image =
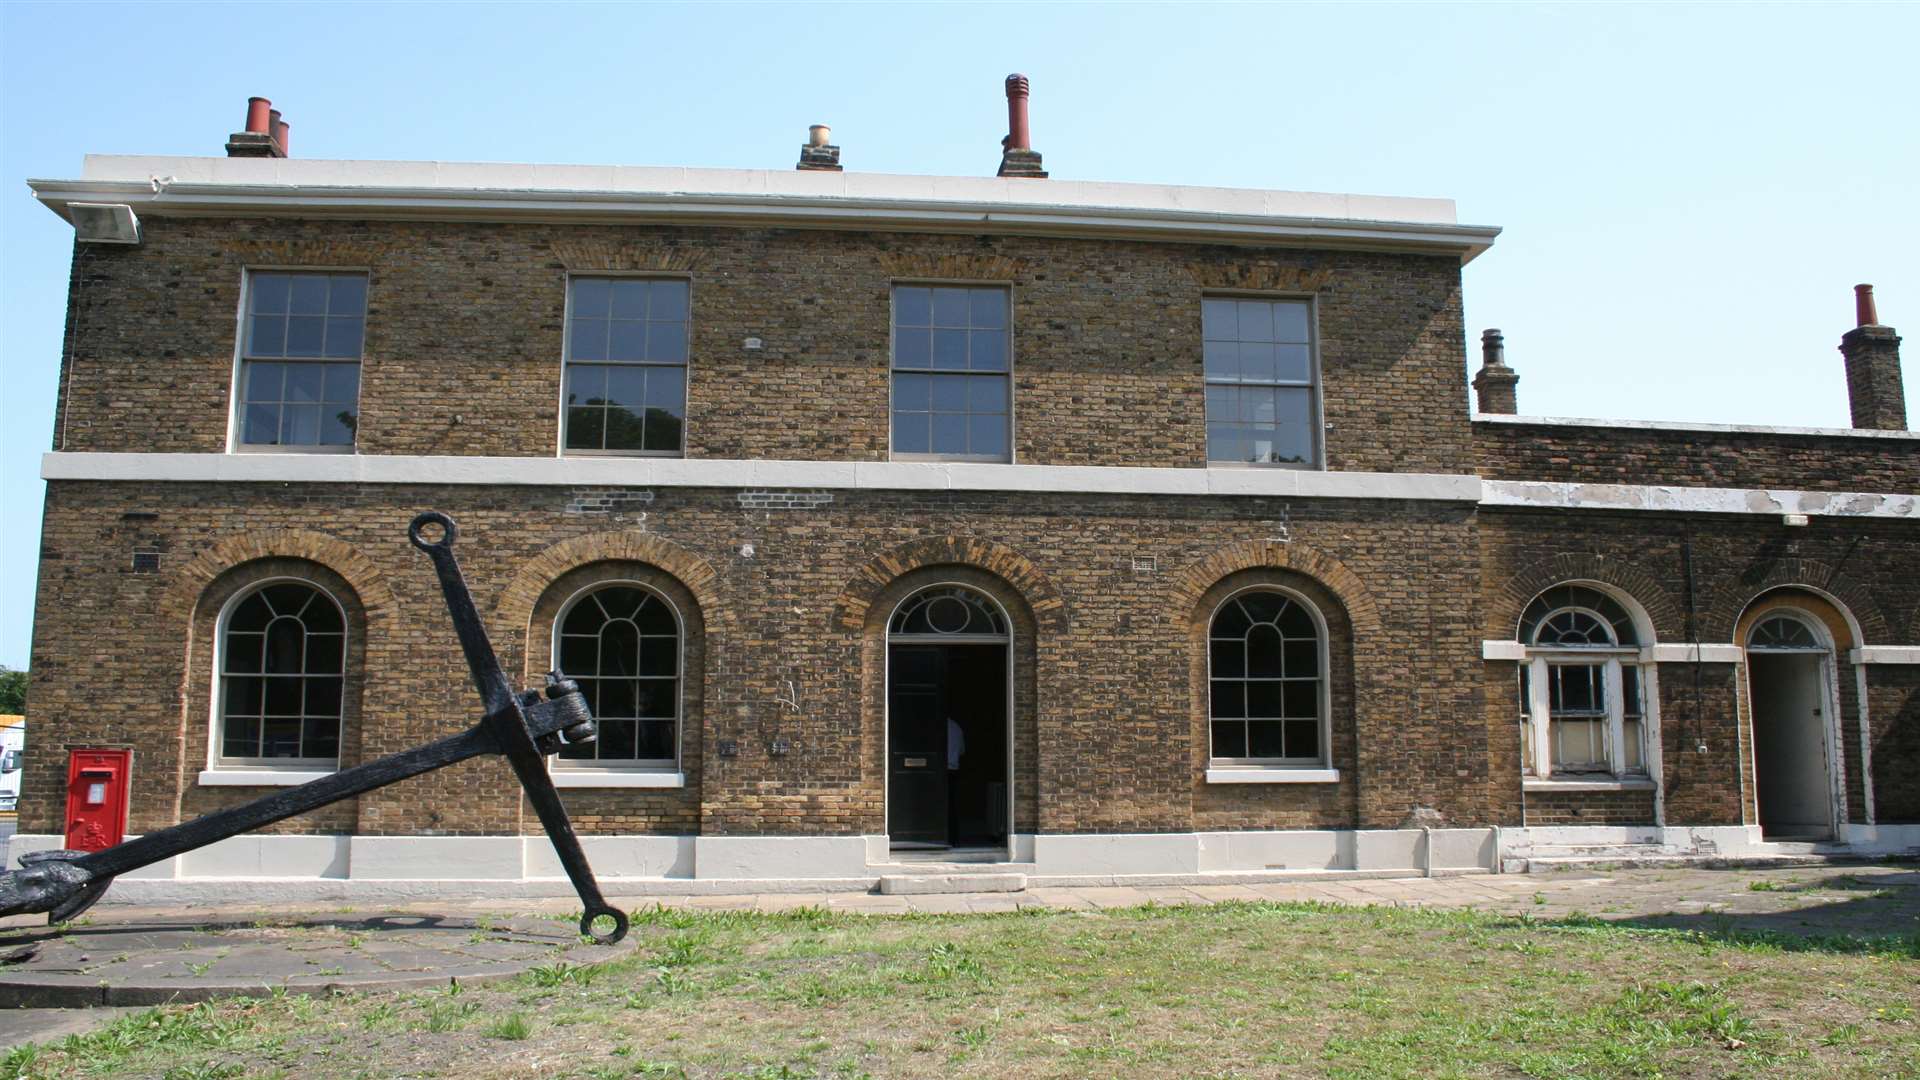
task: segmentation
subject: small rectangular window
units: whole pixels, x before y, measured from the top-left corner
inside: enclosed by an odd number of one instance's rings
[[[931,458],[994,461],[1010,461],[1010,292],[1003,287],[900,285],[893,288],[892,353],[892,453],[897,458]]]
[[[1209,461],[1274,464],[1313,465],[1318,461],[1316,365],[1310,300],[1203,297],[1203,338]]]
[[[563,446],[570,451],[675,455],[683,453],[689,344],[689,282],[682,279],[614,278],[570,278],[565,350]]]
[[[362,273],[255,271],[248,275],[246,312],[242,333],[240,382],[236,406],[237,444],[250,447],[300,447],[350,449],[355,443],[362,350],[366,316],[367,276]]]

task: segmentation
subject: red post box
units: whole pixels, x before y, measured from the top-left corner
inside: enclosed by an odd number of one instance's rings
[[[95,851],[116,845],[124,839],[127,811],[131,750],[86,749],[70,751],[65,846],[72,850]]]

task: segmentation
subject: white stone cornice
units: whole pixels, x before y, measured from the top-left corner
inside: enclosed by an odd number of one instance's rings
[[[1905,493],[1827,492],[1775,489],[1756,489],[1486,480],[1480,504],[1487,506],[1534,508],[1748,514],[1779,517],[1790,515],[1889,518],[1920,521],[1920,496]]]

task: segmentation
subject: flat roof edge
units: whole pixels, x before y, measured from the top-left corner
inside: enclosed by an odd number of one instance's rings
[[[1721,424],[1701,422],[1685,422],[1490,414],[1474,413],[1471,418],[1472,422],[1506,426],[1556,426],[1658,431],[1815,437],[1834,437],[1907,441],[1920,441],[1920,431],[1898,431],[1874,429]]]

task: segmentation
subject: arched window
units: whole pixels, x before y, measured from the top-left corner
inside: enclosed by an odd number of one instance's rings
[[[1604,774],[1625,776],[1646,774],[1647,696],[1639,649],[1645,643],[1633,614],[1615,596],[1586,585],[1566,584],[1547,589],[1527,606],[1519,623],[1519,639],[1528,652],[1519,674],[1519,709],[1522,722],[1525,772],[1538,777]]]
[[[1006,640],[1009,636],[1006,619],[997,606],[980,593],[962,586],[950,585],[928,588],[915,595],[896,611],[888,627],[889,638],[923,637],[929,640],[964,641]]]
[[[1783,614],[1774,614],[1762,619],[1749,634],[1748,650],[1768,652],[1790,652],[1823,651],[1827,648],[1817,637],[1809,625],[1798,618]]]
[[[580,684],[599,731],[595,742],[563,748],[558,756],[564,762],[589,762],[604,766],[672,768],[678,761],[682,637],[679,615],[663,596],[636,584],[617,583],[598,587],[573,599],[557,621],[555,652],[558,670]]]
[[[283,580],[265,584],[241,595],[230,605],[222,627],[217,730],[220,765],[334,765],[338,763],[346,656],[345,618],[335,598],[307,582]]]
[[[1275,589],[1258,587],[1232,595],[1215,611],[1209,630],[1210,759],[1232,764],[1321,765],[1327,758],[1326,638],[1323,619],[1301,596]]]

